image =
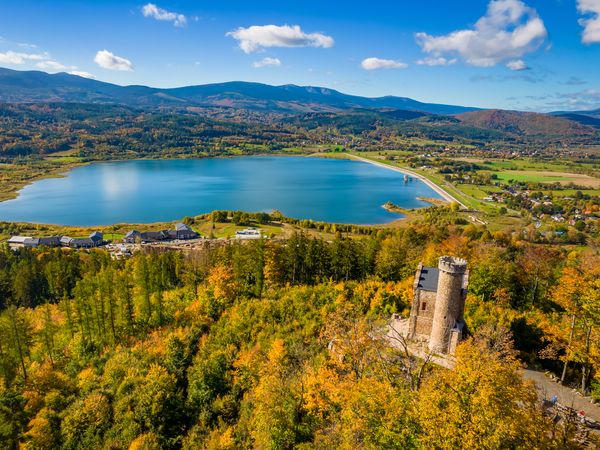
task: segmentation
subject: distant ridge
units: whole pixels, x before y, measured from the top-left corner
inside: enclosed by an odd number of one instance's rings
[[[518,136],[557,138],[564,136],[587,136],[598,133],[594,129],[600,127],[600,121],[588,116],[586,120],[576,120],[585,116],[569,115],[558,115],[528,112],[524,112],[492,109],[464,113],[456,116],[462,123],[483,129],[494,130]]]
[[[355,108],[384,109],[398,109],[448,115],[459,114],[479,109],[463,106],[425,103],[404,97],[389,96],[374,98],[348,95],[332,89],[321,87],[288,85],[274,86],[259,83],[238,81],[164,89],[141,86],[121,86],[64,73],[50,74],[39,71],[17,71],[0,67],[0,102],[15,103],[77,102],[84,103],[113,103],[136,107],[174,107],[181,106],[226,107],[273,112],[300,113],[305,112],[337,112]]]

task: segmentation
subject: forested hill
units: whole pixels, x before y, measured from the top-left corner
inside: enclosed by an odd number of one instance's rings
[[[600,328],[593,308],[599,294],[600,259],[589,252],[530,244],[515,235],[455,224],[451,207],[432,208],[425,222],[396,230],[371,229],[372,233],[353,238],[337,235],[330,241],[298,232],[285,241],[224,242],[187,252],[138,252],[126,260],[117,260],[100,250],[84,252],[40,248],[14,251],[0,247],[0,449],[157,449],[174,450],[293,449],[349,449],[510,448],[577,449],[574,423],[558,421],[541,406],[534,389],[518,374],[522,362],[541,365],[557,374],[565,367],[568,382],[582,384],[600,399]],[[425,363],[388,344],[385,327],[392,313],[409,314],[414,272],[420,260],[429,266],[449,251],[469,260],[469,291],[465,311],[467,328],[474,337],[458,347],[456,368],[447,370]]]
[[[216,125],[217,134],[239,134],[229,130],[243,123],[245,128],[256,128],[250,138],[263,142],[265,137],[258,128],[268,125],[270,138],[274,129],[295,135],[294,141],[316,144],[330,143],[333,128],[336,142],[353,141],[362,147],[377,143],[382,135],[387,136],[386,141],[412,137],[472,144],[498,143],[547,145],[596,144],[600,141],[600,119],[591,112],[545,114],[497,110],[480,110],[468,107],[423,103],[408,98],[391,96],[371,98],[347,95],[332,89],[289,85],[273,86],[257,83],[233,82],[165,89],[159,89],[143,86],[120,86],[64,73],[53,74],[37,71],[17,71],[0,68],[0,122],[20,116],[18,123],[10,123],[9,128],[31,128],[36,122],[42,127],[33,134],[47,135],[45,128],[49,122],[51,128],[60,122],[69,128],[65,121],[85,121],[87,131],[127,126],[127,122],[116,121],[110,126],[106,112],[133,117],[138,124],[150,115],[154,122],[174,122],[189,123],[190,116],[218,119],[226,121]],[[33,142],[25,142],[23,133],[17,133],[20,142],[14,142],[10,132],[6,137],[6,146],[26,147]],[[132,133],[120,130],[130,137],[140,136],[143,128]],[[63,135],[56,138],[71,140],[78,135]],[[40,145],[53,149],[55,144],[39,141]],[[303,130],[314,130],[317,136],[306,136]],[[356,141],[362,135],[371,139],[364,142]],[[4,144],[0,151],[7,153]],[[103,116],[105,123],[97,122]]]
[[[500,131],[520,136],[539,137],[550,139],[562,136],[582,136],[589,135],[593,127],[600,128],[600,120],[590,117],[573,114],[560,116],[556,115],[502,110],[485,110],[465,113],[456,116],[462,123],[480,128]]]
[[[389,108],[421,111],[439,114],[455,114],[476,109],[462,106],[423,103],[409,98],[391,96],[372,98],[348,95],[328,88],[290,85],[276,86],[240,81],[166,89],[161,89],[142,86],[120,86],[64,73],[50,74],[39,71],[18,71],[0,68],[0,102],[67,102],[116,103],[135,107],[182,106],[206,106],[238,108],[265,111],[294,112],[339,111],[357,107],[372,108]]]
[[[404,149],[409,141],[423,139],[430,140],[429,148],[443,148],[450,143],[485,148],[490,145],[504,148],[548,151],[548,146],[581,145],[593,144],[600,141],[600,130],[558,117],[551,117],[565,132],[522,133],[515,129],[497,127],[494,123],[476,121],[459,117],[398,110],[389,111],[351,110],[341,113],[311,113],[281,117],[236,110],[233,115],[228,109],[197,112],[185,109],[173,111],[147,110],[112,104],[50,103],[0,103],[0,158],[12,158],[33,155],[45,155],[67,151],[78,157],[94,159],[149,157],[172,157],[185,155],[208,156],[278,152],[317,146],[334,146],[349,149]]]

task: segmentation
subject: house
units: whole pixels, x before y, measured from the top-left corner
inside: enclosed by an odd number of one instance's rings
[[[162,241],[168,239],[168,235],[169,234],[164,231],[150,231],[146,232],[142,232],[141,235],[141,239],[143,242],[147,242]]]
[[[185,240],[190,239],[194,239],[198,237],[198,233],[197,233],[188,226],[182,223],[178,223],[175,228],[177,239]]]
[[[26,246],[26,242],[33,239],[32,237],[26,236],[13,236],[8,240],[8,244],[10,248],[14,250],[15,249],[22,248]]]
[[[254,239],[260,239],[262,235],[261,234],[260,230],[258,230],[254,228],[247,228],[245,229],[236,231],[236,238],[239,239],[249,240]]]
[[[168,234],[163,231],[154,231],[140,232],[136,230],[128,231],[123,240],[125,243],[129,243],[150,242],[160,241],[164,240],[168,238]]]
[[[140,232],[136,230],[128,231],[123,240],[126,244],[127,243],[150,242],[161,241],[169,239],[169,234],[165,231],[154,231]]]
[[[39,245],[40,238],[29,238],[24,241],[25,247],[32,248],[37,248]]]
[[[61,246],[60,237],[56,236],[53,236],[49,237],[42,237],[38,239],[38,244],[39,246],[50,247],[59,247]]]
[[[70,247],[72,242],[74,239],[68,236],[63,236],[59,238],[61,245],[66,247]]]
[[[92,248],[97,246],[94,241],[90,238],[72,238],[71,243],[70,241],[69,247],[77,249],[84,248]]]
[[[125,243],[148,242],[153,242],[178,239],[183,240],[194,239],[199,237],[199,234],[183,223],[178,223],[174,230],[168,229],[170,230],[152,231],[140,232],[136,230],[133,230],[127,233],[123,240]]]
[[[59,241],[62,246],[72,248],[78,249],[83,248],[93,248],[102,245],[104,241],[102,233],[94,232],[87,238],[73,238],[68,236],[64,236],[60,237]]]
[[[14,249],[27,247],[28,248],[36,248],[40,246],[51,247],[57,247],[61,245],[59,237],[49,237],[35,238],[27,236],[12,236],[8,241],[9,248]]]
[[[89,239],[91,239],[95,246],[99,246],[104,242],[103,235],[101,232],[97,232],[97,231],[90,234]]]
[[[59,246],[74,248],[92,248],[102,245],[104,242],[102,233],[94,232],[87,238],[74,238],[67,236],[55,236],[35,238],[27,236],[13,236],[7,241],[11,249],[23,248],[24,247],[30,248],[45,247],[61,247]]]
[[[124,242],[133,244],[134,243],[141,241],[141,234],[139,231],[135,230],[130,230],[125,236],[123,240]]]

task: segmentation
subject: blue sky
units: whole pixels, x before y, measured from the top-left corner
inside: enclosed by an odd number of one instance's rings
[[[423,1],[365,2],[339,1],[174,1],[55,1],[0,0],[0,66],[16,69],[73,72],[122,85],[135,84],[165,87],[238,80],[280,84],[316,85],[364,96],[399,95],[430,102],[528,110],[587,109],[600,107],[600,0],[561,0]]]

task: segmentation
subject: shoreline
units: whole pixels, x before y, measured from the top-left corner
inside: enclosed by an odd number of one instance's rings
[[[463,209],[468,209],[465,205],[456,198],[441,187],[422,175],[409,169],[402,168],[375,161],[352,154],[346,153],[347,156],[353,159],[378,166],[384,168],[412,176],[418,179],[434,190],[437,193],[446,201],[450,203],[457,203]]]
[[[7,192],[4,198],[0,197],[0,202],[12,201],[19,198],[22,190],[28,186],[40,180],[52,178],[63,178],[72,170],[91,165],[138,161],[159,161],[201,159],[206,159],[206,157],[200,158],[195,157],[155,158],[146,158],[89,160],[66,163],[47,172],[36,176],[14,186],[12,192]],[[456,202],[464,207],[464,205],[447,192],[423,176],[410,170],[391,166],[347,153],[341,153],[342,159],[357,160],[413,176],[426,184],[442,197],[441,199],[433,199],[419,198],[417,199],[434,205],[446,202]],[[44,226],[74,228],[101,228],[118,225],[137,225],[152,226],[157,224],[175,222],[181,219],[174,219],[134,223],[119,223],[84,225],[74,225],[44,222],[9,222],[39,227]],[[225,159],[241,157],[303,157],[320,156],[313,153],[305,154],[277,154],[239,155],[221,155],[214,157],[208,157],[208,159],[219,158]],[[404,220],[411,209],[399,208],[395,211],[388,211],[402,216],[388,222],[381,223],[353,224],[357,225],[379,227],[388,225],[398,220]],[[350,225],[345,222],[340,225]],[[198,216],[206,214],[201,212]]]
[[[244,155],[222,155],[206,157],[200,157],[193,155],[182,157],[158,157],[89,159],[65,162],[60,160],[52,161],[52,155],[43,159],[56,165],[50,169],[35,175],[20,183],[14,183],[11,190],[6,192],[4,197],[0,195],[0,203],[18,200],[22,195],[22,191],[28,187],[42,180],[67,177],[72,171],[92,166],[139,162],[180,161],[215,159],[220,159],[224,160],[242,158],[298,158],[316,156],[321,156],[314,153],[284,153],[277,152],[273,153]],[[39,220],[7,219],[0,216],[0,222],[12,223],[24,228],[41,229],[48,227],[60,229],[73,229],[91,231],[104,230],[108,228],[126,226],[131,228],[142,227],[154,227],[160,224],[171,224],[182,220],[183,216],[178,216],[168,218],[111,222],[75,223],[63,222],[63,218],[56,220]],[[408,210],[395,213],[399,216],[382,222],[371,222],[372,218],[362,223],[347,221],[329,221],[307,218],[287,216],[291,219],[312,221],[344,226],[385,227],[392,223],[406,218]],[[209,213],[213,211],[198,211],[188,215],[195,218]],[[345,154],[340,153],[341,159],[348,159]]]

